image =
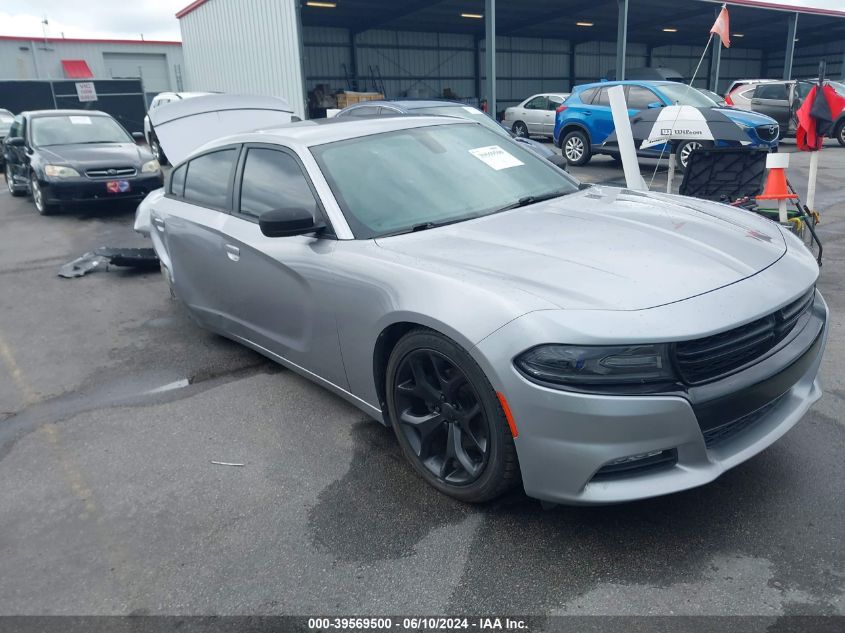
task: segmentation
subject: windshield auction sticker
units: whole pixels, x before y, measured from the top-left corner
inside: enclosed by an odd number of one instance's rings
[[[495,170],[500,170],[523,165],[524,163],[497,145],[469,149],[468,152]]]
[[[73,124],[79,124],[90,125],[91,121],[90,117],[86,116],[69,116],[70,122]]]

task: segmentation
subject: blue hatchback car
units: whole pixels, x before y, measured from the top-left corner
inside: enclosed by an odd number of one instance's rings
[[[699,107],[720,107],[704,94],[681,83],[668,81],[607,81],[576,86],[571,95],[557,110],[554,137],[555,144],[561,148],[563,154],[571,165],[582,165],[588,162],[593,154],[602,153],[619,156],[613,149],[600,147],[614,129],[607,89],[617,85],[624,86],[630,117],[640,110],[678,104]],[[751,147],[776,148],[780,134],[777,122],[766,115],[732,108],[721,108],[722,112],[744,129],[748,136]],[[680,142],[676,150],[677,167],[683,171],[691,152],[700,147],[708,146],[712,142],[690,140]],[[666,154],[664,145],[659,145],[637,152],[644,157],[659,157],[661,153]],[[730,146],[736,143],[717,140],[715,146]]]

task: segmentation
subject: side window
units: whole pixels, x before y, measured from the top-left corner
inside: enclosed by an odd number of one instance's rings
[[[293,157],[282,151],[260,148],[252,148],[248,150],[244,165],[239,210],[241,214],[255,218],[268,211],[289,208],[307,209],[314,218],[318,216],[316,200],[298,163]]]
[[[562,97],[555,95],[548,95],[548,102],[547,109],[551,110],[555,110],[558,106],[562,104],[564,100]]]
[[[345,116],[354,117],[360,117],[378,115],[380,108],[377,106],[363,106],[361,107],[353,109],[344,114]]]
[[[756,87],[754,94],[754,98],[762,99],[781,100],[787,100],[788,98],[787,88],[786,84],[778,83],[771,84],[761,84]]]
[[[187,164],[184,164],[171,173],[170,184],[170,194],[182,197],[184,194],[185,178],[187,171]]]
[[[228,191],[231,175],[237,153],[236,149],[232,148],[203,155],[191,160],[188,164],[188,172],[185,177],[184,190],[184,196],[185,200],[204,206],[216,208],[225,208],[229,207]]]
[[[637,85],[630,85],[628,89],[627,100],[628,108],[631,109],[642,110],[647,108],[649,104],[655,102],[662,103],[655,93],[648,89]]]
[[[591,88],[580,93],[580,99],[582,103],[587,105],[591,104],[594,98],[598,91],[598,88]]]
[[[593,105],[608,106],[610,105],[608,93],[607,88],[602,87],[599,91],[598,95],[594,100]]]
[[[806,98],[814,85],[806,82],[798,82],[796,85],[796,95],[798,100],[802,100]]]
[[[537,96],[532,99],[525,104],[524,108],[534,110],[547,110],[547,100],[545,96]]]
[[[23,136],[23,124],[22,117],[19,115],[14,118],[14,120],[10,128],[8,134],[9,137]]]

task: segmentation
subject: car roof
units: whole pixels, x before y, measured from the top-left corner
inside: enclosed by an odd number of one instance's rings
[[[68,109],[58,109],[54,110],[41,110],[29,111],[21,113],[30,118],[56,116],[100,116],[112,118],[108,113],[102,111],[92,110]]]
[[[651,80],[645,79],[643,80],[610,80],[578,85],[573,88],[573,92],[577,90],[579,91],[595,87],[608,87],[618,85],[647,85],[651,86],[680,85],[686,85],[676,81],[660,80]]]
[[[443,125],[481,125],[468,120],[451,117],[432,116],[392,117],[372,116],[374,117],[317,119],[297,122],[275,128],[254,131],[217,139],[198,149],[199,151],[230,144],[246,142],[292,144],[307,147],[400,130]]]
[[[468,104],[447,100],[421,100],[377,100],[362,102],[349,106],[348,109],[352,109],[357,107],[374,105],[378,106],[383,105],[397,107],[402,109],[409,110],[436,107],[453,106],[457,107],[462,106],[468,106]]]

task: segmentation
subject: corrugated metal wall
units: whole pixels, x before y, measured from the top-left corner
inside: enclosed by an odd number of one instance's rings
[[[810,78],[817,77],[819,61],[824,58],[827,63],[827,69],[826,76],[831,79],[845,79],[845,41],[838,41],[824,44],[796,46],[793,59],[793,69],[792,74],[793,78]],[[776,78],[782,78],[783,73],[784,53],[769,56],[763,70],[763,77]]]
[[[545,91],[554,92],[568,92],[570,63],[569,44],[566,40],[516,37],[496,36],[497,109],[501,110],[519,103],[532,94]],[[479,67],[482,78],[480,94],[485,95],[487,91],[484,55],[486,50],[486,40],[480,40]]]
[[[0,79],[65,79],[61,59],[83,59],[87,62],[95,77],[105,79],[112,78],[111,67],[108,61],[109,55],[132,55],[141,61],[146,55],[151,60],[160,60],[163,54],[167,67],[167,77],[158,72],[148,77],[143,77],[147,93],[179,89],[178,79],[184,68],[182,47],[178,44],[163,44],[147,43],[129,44],[109,42],[44,41],[39,39],[25,40],[0,38]]]
[[[186,85],[188,90],[271,95],[286,99],[300,117],[305,117],[305,97],[303,89],[297,0],[241,0],[237,2],[225,1],[206,2],[179,19],[184,48]]]
[[[724,93],[731,82],[737,79],[761,77],[762,68],[762,53],[755,49],[739,48],[735,46],[728,49],[722,48],[719,75],[718,92]],[[654,48],[652,54],[652,65],[671,68],[681,73],[687,80],[691,79],[696,66],[701,58],[703,46],[672,45]],[[711,69],[711,51],[709,47],[696,77],[695,86],[700,87],[708,87]]]

